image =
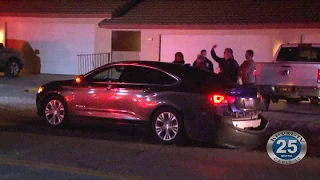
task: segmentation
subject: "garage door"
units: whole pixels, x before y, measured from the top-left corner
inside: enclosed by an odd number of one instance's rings
[[[161,35],[161,48],[160,61],[167,62],[172,62],[174,59],[174,54],[180,50],[184,55],[186,63],[192,64],[202,49],[206,49],[208,53],[208,59],[212,60],[210,53],[211,47],[215,44],[219,45],[216,50],[217,55],[223,57],[224,48],[228,47],[233,49],[235,58],[240,65],[245,59],[244,55],[246,50],[251,49],[255,52],[254,59],[258,62],[270,62],[272,58],[273,43],[271,37],[267,36],[243,35],[232,36],[226,35]],[[214,62],[214,68],[218,67],[217,63]]]
[[[37,61],[41,61],[41,73],[58,74],[78,74],[78,69],[77,54],[89,54],[94,52],[94,24],[72,24],[38,23],[8,23],[7,35],[8,39],[8,45],[14,46],[22,52],[25,59],[25,66],[24,71],[33,72],[37,65]],[[39,50],[39,54],[37,56],[34,52],[35,50]]]

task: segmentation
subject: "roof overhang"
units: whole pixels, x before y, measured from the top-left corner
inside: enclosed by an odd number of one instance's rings
[[[112,13],[74,13],[36,13],[1,13],[0,11],[0,16],[5,17],[36,17],[55,18],[100,18],[111,19],[112,17]]]
[[[109,24],[105,22],[104,23],[105,19],[104,21],[100,22],[99,25],[100,28],[113,29],[183,29],[198,30],[202,30],[223,29],[303,29],[310,28],[308,29],[320,28],[320,22],[318,23],[312,23],[290,24],[236,24],[232,25],[222,24],[199,25],[199,24],[177,25],[167,25],[145,24]]]

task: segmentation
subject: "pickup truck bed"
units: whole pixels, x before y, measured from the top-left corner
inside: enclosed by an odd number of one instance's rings
[[[287,44],[281,46],[278,51],[273,62],[269,62],[256,63],[256,77],[257,85],[262,95],[276,102],[280,99],[285,99],[288,101],[299,102],[304,99],[310,99],[317,104],[320,96],[320,44]]]

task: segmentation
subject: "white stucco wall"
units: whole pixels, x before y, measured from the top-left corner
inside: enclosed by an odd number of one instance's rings
[[[244,51],[247,49],[253,49],[256,53],[255,57],[257,61],[271,61],[273,55],[281,43],[299,43],[301,34],[304,34],[304,42],[313,43],[320,43],[320,29],[267,29],[263,30],[259,29],[247,30],[190,30],[150,29],[141,29],[141,46],[140,59],[159,61],[160,59],[166,61],[172,61],[174,57],[174,53],[181,50],[185,55],[185,59],[190,63],[193,61],[201,49],[207,49],[209,52],[213,44],[218,44],[217,52],[221,57],[225,47],[231,47],[235,52],[235,58],[241,63],[244,59]],[[8,28],[8,38],[27,41],[33,49],[39,49],[41,61],[41,73],[64,74],[78,74],[77,54],[86,54],[111,52],[112,29],[104,29],[98,27],[98,23],[104,19],[100,18],[22,18],[18,17],[14,18],[4,17],[0,17],[0,30],[4,22],[7,22]],[[161,41],[161,36],[167,38]],[[137,29],[128,29],[131,30],[139,30]]]
[[[186,63],[193,64],[198,54],[200,54],[200,50],[204,49],[207,50],[208,54],[207,58],[212,60],[214,64],[214,67],[218,67],[218,64],[211,58],[210,51],[213,45],[213,44],[217,44],[216,52],[219,57],[223,57],[223,52],[226,47],[233,49],[235,59],[236,59],[240,65],[245,59],[244,54],[246,50],[251,49],[255,52],[254,60],[259,61],[263,61],[272,59],[272,50],[273,44],[272,40],[269,36],[261,35],[161,35],[161,46],[160,61],[167,62],[172,62],[174,59],[174,54],[178,51],[182,52],[184,55]]]
[[[301,34],[304,34],[304,43],[320,43],[320,29],[257,29],[255,30],[142,30],[142,46],[141,59],[146,60],[160,60],[160,56],[162,49],[160,49],[162,43],[160,40],[161,35],[164,36],[171,36],[174,38],[179,39],[178,35],[194,35],[194,37],[200,37],[200,35],[207,35],[201,40],[187,40],[171,41],[170,50],[169,54],[166,54],[166,58],[172,57],[169,59],[164,61],[169,61],[173,60],[175,52],[182,51],[186,54],[185,58],[189,61],[194,60],[201,49],[207,49],[209,52],[213,44],[218,44],[217,53],[222,56],[223,51],[225,47],[231,47],[235,52],[235,58],[242,62],[244,58],[244,49],[253,49],[254,51],[264,53],[263,57],[257,54],[258,60],[267,62],[272,60],[272,57],[278,48],[280,44],[287,43],[299,43],[300,41]],[[232,42],[232,38],[228,37],[224,42],[223,39],[227,36],[234,36],[234,42]],[[264,40],[260,43],[255,40]],[[163,55],[168,52],[162,52]],[[266,55],[269,51],[270,55]],[[202,44],[204,40],[204,44]]]
[[[77,54],[94,53],[94,25],[88,24],[73,24],[33,23],[8,23],[8,40],[20,40],[28,42],[34,50],[38,49],[40,53],[39,55],[41,64],[41,73],[64,74],[77,74]]]
[[[98,28],[98,23],[103,19],[99,18],[23,18],[1,18],[0,22],[7,22],[7,39],[10,41],[24,42],[34,50],[38,49],[40,53],[39,55],[41,63],[41,73],[58,74],[78,74],[78,67],[77,54],[90,54],[110,52],[111,46],[111,30]],[[29,62],[31,58],[26,62],[24,70],[28,71],[32,68],[29,66],[34,66],[33,62]]]

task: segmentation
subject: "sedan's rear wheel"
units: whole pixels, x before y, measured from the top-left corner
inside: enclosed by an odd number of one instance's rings
[[[68,119],[67,108],[66,104],[62,98],[58,96],[51,96],[53,97],[49,97],[44,103],[43,111],[43,116],[46,122],[50,125],[56,127],[58,127],[66,125]]]
[[[160,143],[167,144],[173,144],[178,142],[181,140],[184,128],[183,127],[182,119],[180,115],[175,109],[171,108],[160,108],[154,115],[152,121],[152,130],[155,137]]]

